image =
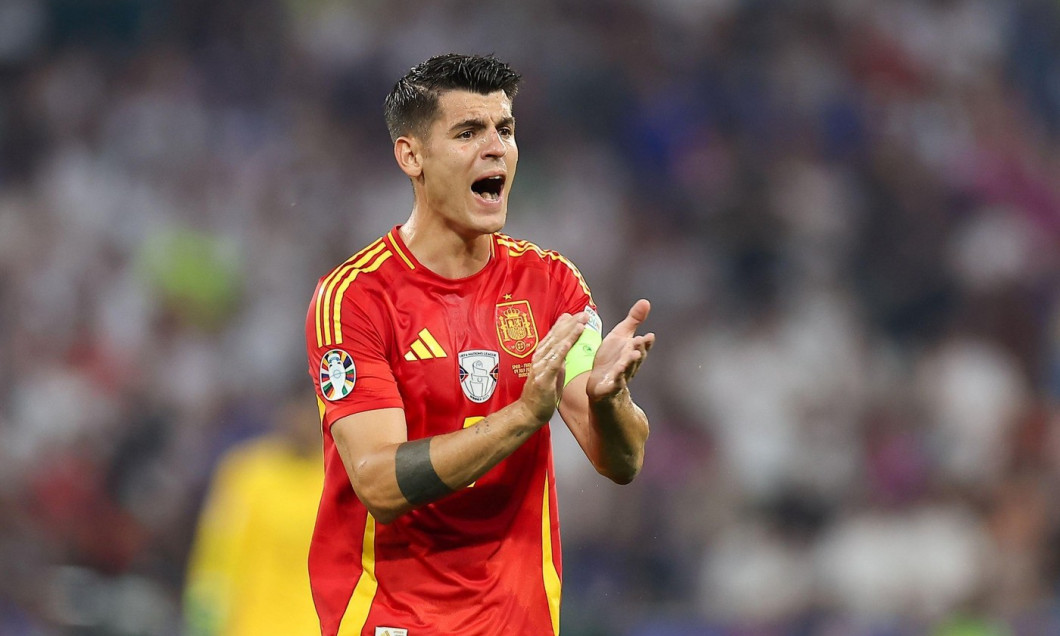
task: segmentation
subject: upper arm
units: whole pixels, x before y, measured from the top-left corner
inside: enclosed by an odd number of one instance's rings
[[[398,445],[407,441],[407,429],[403,410],[399,408],[385,408],[356,413],[342,417],[333,423],[330,430],[337,450],[342,460],[357,495],[364,501],[370,500],[374,487],[383,486],[378,480],[395,479],[393,470],[385,468],[392,463]]]
[[[322,423],[325,429],[348,416],[380,410],[403,407],[403,403],[391,365],[388,344],[389,324],[378,308],[380,302],[376,296],[356,285],[340,295],[341,287],[331,295],[326,291],[331,288],[321,282],[309,308],[306,325],[307,365],[321,406]],[[318,306],[326,304],[326,311]]]

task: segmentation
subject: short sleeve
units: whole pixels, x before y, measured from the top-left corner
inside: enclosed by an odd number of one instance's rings
[[[359,289],[351,289],[336,300],[342,304],[337,309],[329,306],[328,298],[318,288],[307,314],[306,335],[308,367],[322,410],[322,424],[326,428],[343,417],[360,412],[384,408],[403,408],[403,402],[387,354],[385,342],[385,323],[379,312],[370,312],[372,298]]]
[[[563,313],[576,314],[584,311],[590,315],[585,330],[569,351],[565,359],[565,386],[578,376],[592,369],[596,352],[602,340],[602,322],[599,316],[589,288],[577,267],[565,258],[559,257],[554,266],[553,275],[554,285],[558,285],[560,301],[553,322]]]
[[[562,313],[576,314],[583,311],[588,311],[590,315],[589,327],[598,332],[602,332],[602,325],[589,287],[578,268],[570,261],[564,257],[560,256],[552,262],[552,280],[557,292],[556,296],[559,301],[556,307],[556,312],[552,319],[553,325]]]

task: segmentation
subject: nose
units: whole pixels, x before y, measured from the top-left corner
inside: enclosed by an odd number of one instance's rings
[[[507,145],[497,129],[491,129],[483,138],[483,143],[482,152],[484,157],[503,157],[507,152]]]

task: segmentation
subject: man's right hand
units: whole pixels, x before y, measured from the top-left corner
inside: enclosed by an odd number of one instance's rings
[[[588,315],[563,315],[539,344],[531,360],[531,370],[519,399],[471,426],[431,437],[408,441],[404,410],[395,408],[361,412],[343,417],[332,425],[331,431],[355,492],[378,522],[389,523],[409,510],[461,489],[478,479],[522,444],[531,434],[549,421],[555,411],[563,384],[565,357],[584,329]]]
[[[519,400],[533,418],[541,425],[547,423],[554,413],[562,393],[564,378],[565,359],[567,354],[581,335],[589,319],[588,314],[582,312],[575,315],[563,314],[540,342],[531,359],[531,368]]]

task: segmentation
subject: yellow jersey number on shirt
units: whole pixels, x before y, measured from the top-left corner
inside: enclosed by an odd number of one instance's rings
[[[480,421],[486,418],[483,416],[473,416],[465,419],[463,426],[465,429],[475,424]],[[473,482],[466,487],[470,488],[474,487],[476,482]]]

